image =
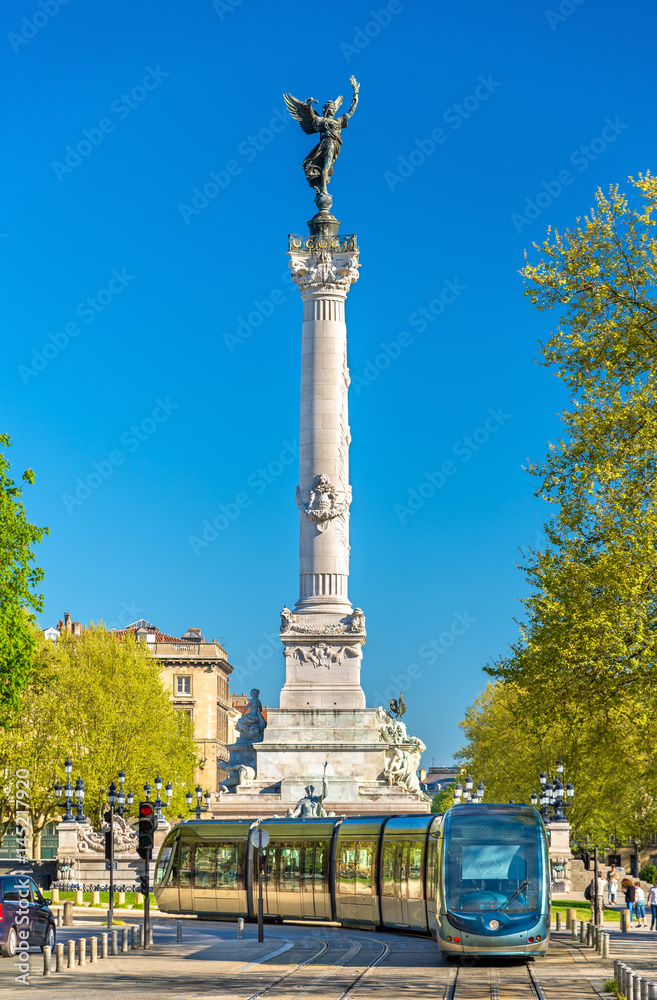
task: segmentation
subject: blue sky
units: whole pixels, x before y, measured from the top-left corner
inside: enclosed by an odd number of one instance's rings
[[[547,512],[522,464],[542,457],[559,432],[558,411],[567,401],[555,376],[534,362],[554,320],[531,310],[519,276],[524,250],[552,224],[564,228],[591,206],[595,190],[654,166],[656,143],[653,67],[636,42],[655,33],[655,13],[647,4],[602,0],[442,4],[416,0],[296,6],[252,0],[96,3],[6,0],[1,13],[0,63],[6,100],[0,252],[4,271],[3,430],[12,435],[14,469],[33,467],[38,480],[27,492],[28,516],[51,530],[38,555],[46,571],[44,626],[70,611],[75,620],[121,624],[142,616],[171,634],[199,625],[207,638],[223,637],[240,691],[257,682],[263,702],[276,706],[285,671],[277,638],[279,610],[297,598],[297,462],[301,302],[287,275],[287,233],[303,231],[315,208],[300,165],[312,142],[285,113],[282,92],[325,100],[348,92],[352,72],[361,83],[361,102],[347,132],[330,189],[343,233],[358,233],[362,268],[347,304],[352,434],[351,599],[366,613],[368,634],[361,679],[371,705],[404,688],[408,728],[427,743],[426,763],[447,764],[461,740],[457,722],[487,680],[481,668],[515,639],[524,583],[515,564],[521,547],[538,541]],[[227,526],[202,546],[189,541],[223,510]]]

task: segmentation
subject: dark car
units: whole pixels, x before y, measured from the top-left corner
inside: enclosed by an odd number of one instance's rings
[[[22,946],[29,945],[49,946],[54,950],[56,934],[54,917],[35,882],[29,875],[14,874],[0,877],[0,953],[6,957],[13,957]]]

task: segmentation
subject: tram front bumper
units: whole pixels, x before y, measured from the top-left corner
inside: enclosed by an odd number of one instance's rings
[[[545,955],[548,947],[548,934],[541,934],[537,941],[535,930],[495,935],[476,935],[453,928],[445,916],[441,915],[437,920],[437,942],[442,953],[458,955],[470,954],[519,955]]]

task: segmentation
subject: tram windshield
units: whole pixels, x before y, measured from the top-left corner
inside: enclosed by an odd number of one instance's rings
[[[478,814],[473,807],[469,813],[448,811],[446,818],[445,888],[447,908],[453,911],[470,912],[481,912],[493,909],[511,914],[537,910],[539,905],[539,832],[534,815],[490,810]]]

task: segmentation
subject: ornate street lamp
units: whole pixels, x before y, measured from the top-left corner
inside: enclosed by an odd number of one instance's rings
[[[574,785],[570,781],[565,787],[563,782],[564,766],[562,759],[558,757],[555,768],[556,776],[553,784],[548,778],[547,774],[543,772],[538,776],[541,787],[540,802],[540,811],[544,822],[566,822],[567,818],[564,810],[570,806],[575,792]],[[531,802],[535,808],[538,800],[536,793],[532,793]]]
[[[454,787],[453,796],[453,805],[459,805],[462,797],[463,791],[462,785],[458,781]],[[191,804],[191,798],[190,801]]]
[[[72,811],[72,807],[74,796],[74,788],[71,782],[70,776],[72,771],[73,764],[70,758],[67,758],[65,762],[66,784],[63,788],[59,781],[54,785],[54,790],[58,803],[63,790],[66,808],[66,812],[63,818],[62,822],[71,822],[76,821]]]
[[[75,787],[75,795],[77,799],[76,815],[75,818],[76,822],[83,823],[87,822],[83,812],[83,802],[85,794],[84,781],[78,776]]]
[[[210,812],[211,793],[207,791],[203,794],[200,784],[195,788],[196,800],[196,806],[192,809],[193,794],[191,791],[187,791],[185,798],[190,812],[195,812],[197,820],[201,820],[201,812]],[[203,797],[205,801],[205,806],[201,806],[201,798]]]

